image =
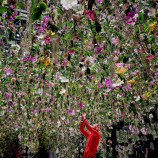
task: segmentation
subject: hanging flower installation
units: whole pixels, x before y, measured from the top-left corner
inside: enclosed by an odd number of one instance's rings
[[[87,113],[90,123],[99,122],[103,133],[103,140],[110,135],[109,131],[112,126],[118,124],[123,120],[128,130],[129,134],[147,134],[156,131],[156,123],[157,119],[155,113],[157,107],[156,102],[158,76],[157,61],[157,35],[158,13],[156,9],[157,2],[151,0],[138,2],[136,1],[115,1],[95,0],[82,1],[80,0],[63,0],[59,1],[53,0],[50,4],[45,1],[32,1],[25,6],[23,3],[12,0],[6,2],[2,0],[0,3],[0,40],[0,106],[0,145],[3,147],[2,152],[7,155],[9,147],[8,146],[12,141],[9,136],[12,135],[19,140],[22,147],[29,146],[31,151],[37,152],[38,148],[42,147],[46,149],[51,148],[56,151],[58,157],[75,157],[84,151],[84,147],[79,145],[81,140],[81,134],[79,129],[80,117],[83,112]],[[101,147],[99,149],[103,156],[105,156],[104,146],[106,142],[102,141]]]

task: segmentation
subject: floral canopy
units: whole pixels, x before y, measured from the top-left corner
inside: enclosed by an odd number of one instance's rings
[[[91,124],[98,122],[100,123],[104,140],[111,134],[108,131],[112,124],[116,124],[123,120],[128,129],[132,133],[152,133],[151,129],[157,133],[157,83],[158,69],[157,64],[158,60],[157,56],[158,48],[158,19],[157,0],[67,0],[27,0],[23,1],[13,0],[0,0],[0,75],[0,143],[1,151],[5,152],[7,148],[6,142],[6,138],[11,134],[18,137],[22,146],[28,146],[33,151],[37,151],[40,144],[46,148],[54,148],[60,157],[68,157],[75,156],[81,148],[82,153],[85,146],[79,147],[81,135],[79,128],[81,113],[87,113],[87,117]],[[100,144],[100,150],[104,153],[105,140]]]

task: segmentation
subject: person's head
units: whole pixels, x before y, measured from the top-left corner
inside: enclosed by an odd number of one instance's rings
[[[128,141],[129,144],[133,143],[132,142],[131,138],[129,138]]]
[[[146,135],[146,140],[150,140],[150,135],[148,135],[150,134]]]
[[[93,123],[92,128],[98,131],[99,129],[99,125],[98,124],[94,124]]]
[[[128,143],[124,143],[124,146],[127,147],[128,145]]]
[[[99,132],[100,136],[100,140],[102,140],[102,134],[101,130],[100,123],[96,124],[94,124],[93,123],[92,128]]]

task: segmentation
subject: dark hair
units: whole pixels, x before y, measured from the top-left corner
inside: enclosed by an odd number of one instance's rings
[[[130,137],[128,140],[129,143],[132,143],[132,139]]]
[[[147,136],[146,134],[146,139],[150,139],[151,137],[152,136],[148,134]]]

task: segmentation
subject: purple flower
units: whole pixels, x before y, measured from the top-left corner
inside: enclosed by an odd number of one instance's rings
[[[81,108],[82,108],[83,103],[81,101],[79,104],[80,109]]]
[[[15,6],[14,5],[10,5],[9,8],[10,9],[15,9]]]
[[[6,78],[6,74],[3,74],[3,78]]]
[[[2,16],[3,17],[5,18],[6,17],[6,13],[3,13]]]
[[[12,96],[11,93],[6,92],[5,95],[6,98],[8,98]]]
[[[134,19],[135,13],[133,10],[132,12],[128,12],[128,16],[125,18],[125,22],[126,24],[135,22],[135,17]]]
[[[112,84],[109,78],[106,78],[105,82],[107,86],[108,87],[112,87]]]
[[[9,106],[13,105],[13,101],[11,100],[9,100],[8,103],[8,105],[11,105]]]
[[[123,87],[123,91],[128,91],[132,90],[131,84],[127,84],[127,86]]]

